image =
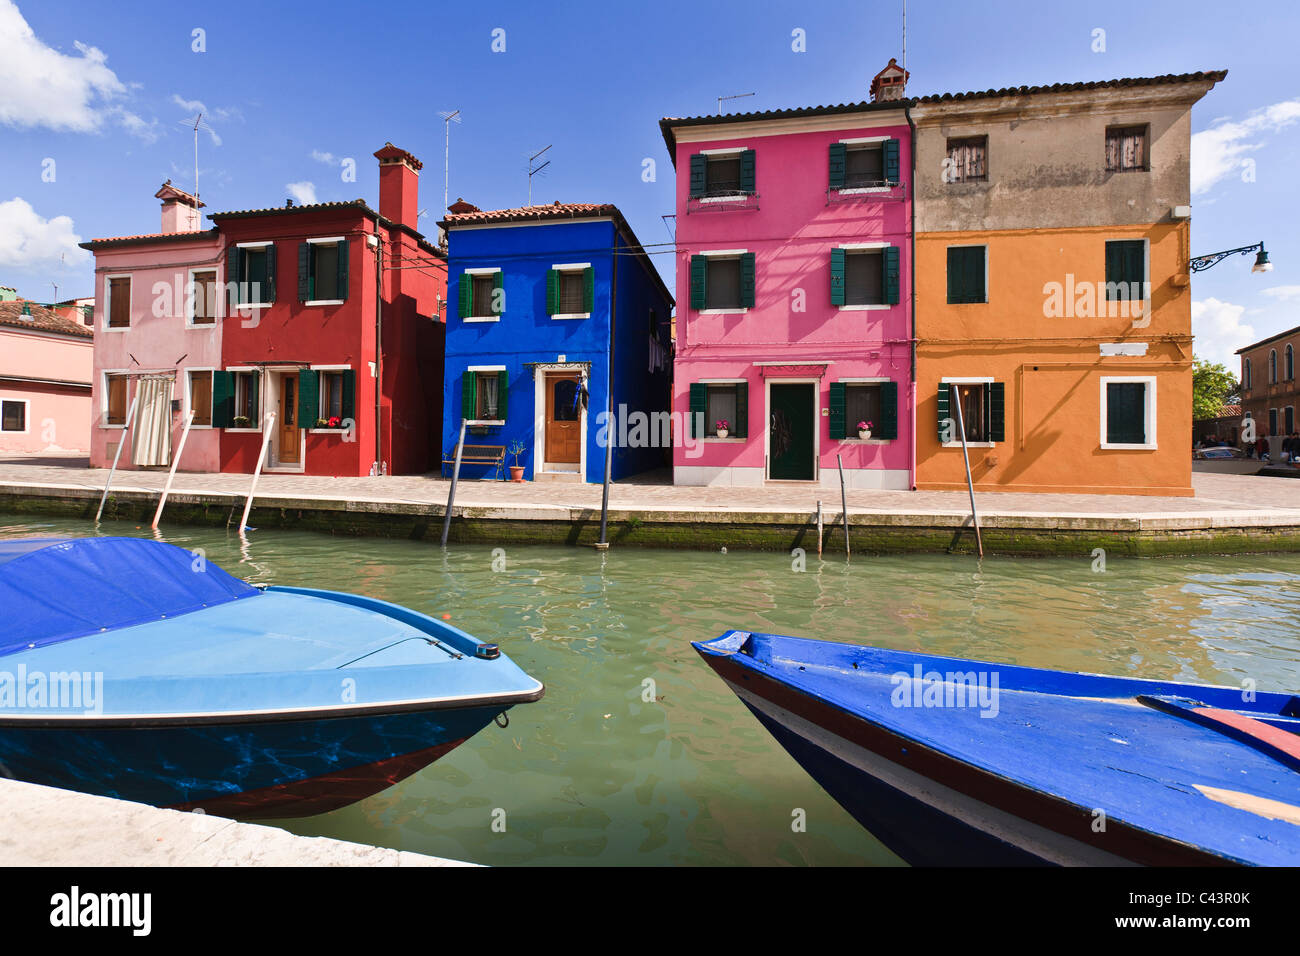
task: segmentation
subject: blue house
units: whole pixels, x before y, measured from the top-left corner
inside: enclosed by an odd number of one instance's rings
[[[604,481],[606,444],[612,453],[611,472],[614,480],[670,464],[668,413],[671,399],[671,318],[674,300],[622,215],[614,205],[578,203],[484,211],[462,201],[452,205],[444,222],[448,246],[448,313],[445,350],[443,458],[453,458],[463,418],[468,422],[465,445],[524,446],[517,458],[528,480]],[[463,477],[496,477],[495,466],[462,464]],[[614,420],[606,412],[612,391]]]

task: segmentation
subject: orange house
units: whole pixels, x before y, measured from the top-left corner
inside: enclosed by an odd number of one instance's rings
[[[912,113],[916,128],[916,472],[918,489],[964,489],[967,481],[962,434],[977,490],[1192,495],[1191,480],[1190,151],[1191,106],[1226,74],[1217,72],[921,98]]]

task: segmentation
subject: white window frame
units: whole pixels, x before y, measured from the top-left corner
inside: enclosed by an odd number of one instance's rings
[[[881,385],[895,380],[884,376],[868,376],[866,377],[855,377],[834,379],[837,383],[845,385]],[[864,440],[856,437],[846,437],[838,441],[846,443],[869,445],[886,445],[891,444],[893,440],[872,438]],[[846,430],[848,430],[847,415],[846,416]]]
[[[476,267],[462,269],[462,276],[471,276],[494,275],[499,272],[504,273],[504,269],[497,267]],[[462,317],[461,321],[466,323],[499,322],[501,315],[490,315],[488,316],[472,316]],[[471,307],[473,303],[473,290],[471,285]]]
[[[871,242],[843,243],[833,247],[843,250],[847,253],[882,250],[895,247],[893,243],[881,241]],[[835,307],[840,311],[877,311],[893,309],[895,306],[888,303],[873,303],[869,304],[847,304]],[[846,284],[847,282],[847,261],[846,263]]]
[[[695,384],[702,384],[706,386],[715,385],[731,385],[748,384],[749,379],[741,378],[703,378],[695,380]],[[746,443],[750,439],[746,436],[740,436],[721,438],[705,434],[696,439],[701,442],[726,444],[733,443]],[[703,426],[707,433],[707,420]],[[706,409],[707,407],[707,392],[706,394]],[[688,389],[688,401],[689,399],[689,387]],[[688,417],[690,415],[688,406]]]
[[[335,236],[331,237],[322,237],[308,238],[304,241],[310,245],[322,244],[340,244],[345,243],[347,237],[343,236]],[[329,299],[327,300],[311,300],[300,303],[305,307],[344,305],[346,300],[342,299]],[[311,266],[314,266],[314,258]]]
[[[705,257],[734,258],[738,259],[751,250],[745,249],[729,249],[725,250],[700,250],[694,254]],[[703,309],[697,310],[697,315],[729,315],[744,314],[748,312],[750,308],[741,306],[736,308],[718,309]],[[707,283],[707,271],[706,273],[706,285]]]
[[[129,369],[102,369],[100,373],[101,377],[101,404],[98,427],[103,429],[124,430],[130,425],[131,397],[131,378]],[[122,424],[109,424],[107,420],[109,409],[110,396],[109,391],[109,381],[110,377],[122,377],[126,380],[125,397],[124,420]]]
[[[274,246],[275,242],[271,240],[264,241],[239,242],[234,245],[238,249],[263,249]],[[274,302],[242,303],[242,302],[237,305],[236,311],[247,309],[262,308],[269,308],[273,306]],[[241,276],[243,271],[243,263],[241,260],[240,267]],[[243,282],[246,284],[247,280],[243,278]],[[259,294],[261,291],[261,287],[259,283]]]
[[[991,385],[997,381],[995,377],[989,376],[982,377],[944,377],[940,379],[940,385],[955,385],[978,384]],[[968,441],[964,443],[967,448],[995,448],[999,443],[992,441],[975,442]],[[951,442],[942,442],[941,446],[947,448],[959,448],[963,447],[963,442],[959,439]],[[951,414],[950,406],[950,415],[955,425],[957,421],[956,415]]]
[[[205,372],[213,373],[213,380],[217,371],[216,367],[196,366],[191,366],[184,369],[184,391],[182,407],[182,421],[187,420],[191,409],[192,384],[191,379],[193,372]],[[210,430],[216,427],[211,424],[214,409],[215,397],[215,381],[210,381],[209,411],[209,425],[191,424],[191,430]]]
[[[1157,401],[1156,386],[1157,378],[1153,376],[1101,376],[1099,380],[1099,439],[1100,447],[1105,450],[1120,450],[1149,451],[1158,449],[1156,426],[1157,422]],[[1107,429],[1108,409],[1107,386],[1112,383],[1116,384],[1131,383],[1140,383],[1146,385],[1144,431],[1147,439],[1146,443],[1140,445],[1134,444],[1112,443],[1107,441]]]
[[[752,147],[728,147],[724,148],[716,148],[699,151],[699,155],[710,156],[738,155],[747,151]],[[696,197],[695,201],[701,203],[735,202],[742,199],[742,196],[720,196],[718,197]],[[706,183],[707,181],[707,160],[706,162]]]
[[[266,395],[262,373],[262,369],[256,366],[228,366],[224,371],[237,374],[251,374],[258,378],[259,386],[259,399]],[[230,433],[260,433],[263,429],[265,414],[259,407],[259,414],[255,427],[242,428],[236,427],[230,427],[223,430]],[[233,398],[237,404],[238,391],[236,386]]]
[[[352,365],[345,364],[313,364],[309,366],[310,370],[320,373],[345,371],[354,369]],[[326,396],[324,375],[318,375],[318,400],[317,405],[318,417],[328,417],[321,414],[325,409]],[[300,428],[312,434],[325,434],[338,435],[343,429],[306,427],[300,424]],[[354,425],[358,423],[354,417]]]
[[[133,273],[105,273],[104,278],[104,297],[105,307],[103,317],[103,330],[112,333],[119,333],[126,332],[134,327],[131,312],[131,299],[134,289],[134,282]],[[128,322],[126,326],[113,327],[109,325],[112,312],[112,284],[110,280],[124,278],[130,281],[127,306]]]
[[[220,280],[220,272],[216,264],[208,266],[192,267],[188,268],[188,293],[185,298],[185,324],[187,329],[206,330],[212,330],[218,327],[224,310],[223,305],[226,290]],[[194,317],[197,292],[194,277],[197,272],[210,272],[214,275],[215,298],[214,306],[217,311],[210,323],[196,323]]]
[[[31,400],[24,398],[0,397],[0,435],[25,435],[31,433]],[[24,429],[4,429],[2,422],[3,405],[7,403],[19,403],[24,405],[23,419]]]
[[[581,271],[592,267],[590,263],[571,263],[567,264],[552,264],[551,269],[559,273],[569,273]],[[590,318],[591,312],[580,312],[578,313],[557,313],[550,316],[551,319],[559,320],[582,319]]]
[[[851,148],[885,143],[894,137],[888,136],[870,136],[841,139],[836,142]],[[887,186],[880,186],[876,187],[855,187],[839,188],[834,191],[840,195],[853,195],[883,193],[888,192],[895,187]]]

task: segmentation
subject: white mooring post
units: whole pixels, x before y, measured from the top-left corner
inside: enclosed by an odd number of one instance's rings
[[[444,518],[440,541],[440,545],[445,548],[448,538],[449,529],[461,462],[465,435],[468,421],[462,418],[458,441],[456,449],[453,471]]]
[[[968,449],[964,425],[964,417],[960,402],[960,393],[957,385],[951,383],[950,388],[951,401],[956,405],[957,421],[961,436],[962,448],[970,500],[972,519],[976,538],[978,557],[983,558],[982,536],[973,488],[973,478],[970,465]]]
[[[139,389],[138,385],[124,421],[124,425],[121,435],[106,482],[97,511],[95,519],[97,525],[100,521],[105,504],[120,457],[122,448],[126,441],[127,428],[129,424],[133,438],[136,431],[135,411],[138,403]]]
[[[259,478],[268,452],[269,444],[276,416],[275,411],[267,412],[263,441],[238,529],[238,533],[242,535],[245,531]]]
[[[194,416],[194,410],[191,409],[186,421],[176,452],[173,458],[173,462],[150,529],[157,531],[160,520],[179,463]]]

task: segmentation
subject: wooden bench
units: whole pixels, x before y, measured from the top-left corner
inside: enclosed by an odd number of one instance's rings
[[[504,480],[504,461],[506,454],[506,448],[502,445],[477,445],[465,444],[462,449],[461,464],[467,464],[496,465],[496,476]],[[443,459],[442,464],[446,466],[455,466],[455,447],[449,455]]]

